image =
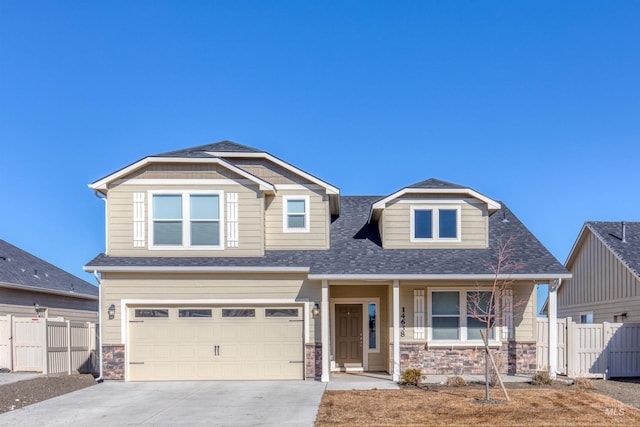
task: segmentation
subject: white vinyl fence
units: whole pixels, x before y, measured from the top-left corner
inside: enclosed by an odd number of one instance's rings
[[[46,374],[57,373],[71,373],[75,371],[82,373],[94,372],[98,369],[97,350],[96,324],[66,321],[61,318],[52,319],[36,318],[19,318],[8,315],[0,317],[0,369],[6,369],[17,372],[41,372]]]
[[[640,376],[640,323],[611,323],[581,324],[573,322],[570,317],[563,319],[558,319],[558,338],[557,359],[558,373],[574,377],[608,378],[613,377],[633,377]],[[539,318],[537,324],[537,370],[548,370],[549,365],[548,332],[548,319]]]

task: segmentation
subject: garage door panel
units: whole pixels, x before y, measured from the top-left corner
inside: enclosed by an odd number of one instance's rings
[[[169,307],[169,318],[136,320],[129,323],[129,361],[135,363],[129,365],[129,379],[136,381],[191,380],[244,380],[267,379],[302,379],[304,372],[303,322],[284,318],[264,318],[264,307],[246,307],[255,309],[255,318],[237,317],[220,318],[220,308],[212,307],[214,316],[205,318],[177,318],[178,307]],[[132,308],[129,316],[133,316]]]

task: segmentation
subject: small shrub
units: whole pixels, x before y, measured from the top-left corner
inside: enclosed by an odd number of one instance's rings
[[[401,376],[401,379],[400,383],[402,384],[418,386],[421,382],[422,378],[422,374],[421,370],[416,368],[411,368],[413,369],[408,369],[403,372]]]
[[[592,390],[596,388],[592,381],[590,379],[584,378],[576,378],[574,381],[574,385],[581,389]]]
[[[460,376],[452,376],[447,378],[447,383],[446,381],[447,386],[456,387],[460,387],[467,386],[467,384],[465,380]]]
[[[549,373],[545,371],[537,371],[532,378],[531,384],[534,385],[549,385],[552,383],[552,379]]]

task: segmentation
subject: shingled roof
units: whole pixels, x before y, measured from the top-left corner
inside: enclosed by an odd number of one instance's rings
[[[640,222],[625,222],[625,240],[623,243],[622,234],[622,222],[604,222],[588,221],[584,225],[599,238],[637,277],[640,277]]]
[[[489,217],[489,248],[483,249],[383,249],[376,224],[367,222],[371,206],[381,196],[341,196],[341,216],[331,223],[331,247],[327,250],[266,251],[264,257],[114,257],[101,254],[88,263],[85,269],[89,270],[107,267],[141,267],[145,268],[198,267],[308,268],[310,275],[328,276],[333,275],[398,275],[431,276],[463,275],[476,276],[493,274],[490,265],[494,260],[499,242],[512,237],[514,254],[512,261],[520,264],[520,268],[513,273],[523,276],[528,275],[532,277],[568,275],[567,271],[531,233],[506,206],[502,205],[503,213]]]
[[[212,155],[207,152],[219,152],[242,153],[263,153],[263,151],[227,140],[209,144],[183,149],[163,153],[152,156],[153,157],[182,157],[180,158],[189,157],[216,157]]]
[[[59,293],[81,298],[97,299],[98,293],[97,287],[37,257],[5,241],[0,239],[0,286],[19,288],[29,290]]]

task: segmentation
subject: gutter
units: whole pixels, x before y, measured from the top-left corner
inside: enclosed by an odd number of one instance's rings
[[[102,349],[103,331],[102,306],[102,287],[100,278],[96,270],[94,270],[93,274],[95,278],[98,283],[99,291],[99,333],[100,337],[99,354],[99,377],[95,379],[97,383],[103,383],[103,353]]]
[[[309,274],[309,279],[314,280],[338,280],[342,279],[361,280],[453,280],[492,280],[497,278],[495,274],[471,274],[467,275],[461,274]],[[568,279],[572,277],[571,273],[557,275],[541,274],[504,274],[497,276],[498,280],[507,280],[511,279],[518,280],[551,280],[559,278],[563,278]]]

